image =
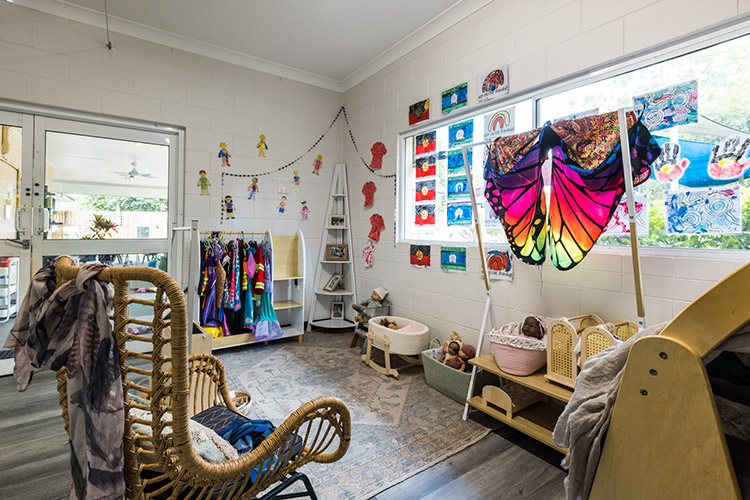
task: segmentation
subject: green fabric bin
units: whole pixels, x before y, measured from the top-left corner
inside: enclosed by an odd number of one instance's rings
[[[421,352],[421,357],[424,369],[427,384],[431,387],[461,404],[465,404],[471,376],[471,371],[469,368],[474,365],[468,365],[466,372],[462,372],[443,364],[438,361],[443,353],[441,348],[429,349]],[[474,395],[481,393],[482,388],[486,385],[499,385],[499,380],[497,376],[483,370],[478,371],[474,389]]]

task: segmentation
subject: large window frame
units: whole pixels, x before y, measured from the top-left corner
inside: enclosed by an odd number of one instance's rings
[[[431,120],[423,126],[411,128],[398,134],[397,155],[397,170],[400,181],[397,187],[397,243],[445,244],[456,245],[457,241],[423,240],[407,238],[405,221],[411,214],[411,191],[405,183],[407,168],[405,142],[407,138],[494,110],[508,107],[528,99],[532,100],[533,123],[539,128],[540,100],[554,95],[654,65],[723,43],[750,34],[750,12],[655,45],[528,88],[488,102],[476,105],[435,120]],[[647,254],[672,256],[720,253],[723,258],[730,258],[734,255],[740,258],[746,258],[750,250],[732,249],[643,247]],[[596,245],[592,251],[604,253],[623,254],[629,252],[628,247],[617,245]],[[477,242],[466,240],[459,244],[468,247],[477,247]],[[484,200],[477,198],[478,205]]]

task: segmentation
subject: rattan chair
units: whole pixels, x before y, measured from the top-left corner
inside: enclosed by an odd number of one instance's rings
[[[345,404],[332,397],[317,398],[298,408],[258,447],[240,458],[220,463],[208,463],[194,451],[188,428],[188,420],[191,415],[218,404],[237,411],[229,396],[222,363],[216,357],[206,354],[188,355],[186,300],[182,290],[166,272],[150,268],[110,268],[101,272],[97,279],[114,284],[114,336],[118,345],[124,393],[147,397],[151,405],[141,405],[124,398],[125,424],[123,442],[127,499],[248,499],[280,482],[265,498],[316,497],[308,479],[296,470],[308,462],[330,463],[339,460],[348,450],[351,432],[350,414]],[[157,287],[154,301],[133,298],[128,293],[129,281],[146,281]],[[56,267],[58,285],[76,277],[79,269],[66,258],[60,258]],[[67,376],[63,368],[57,375],[59,396],[65,427],[68,432],[67,391]],[[147,321],[130,318],[127,307],[132,304],[152,307],[154,319]],[[300,480],[307,486],[307,494],[280,494],[284,489]],[[128,334],[128,324],[152,327],[152,336]],[[152,437],[134,433],[132,426],[134,422],[152,426]],[[132,407],[152,412],[152,420],[141,420],[130,414]],[[151,344],[152,351],[149,355],[131,349],[132,342]],[[164,418],[166,411],[172,414],[172,422]],[[164,432],[168,425],[172,432]]]

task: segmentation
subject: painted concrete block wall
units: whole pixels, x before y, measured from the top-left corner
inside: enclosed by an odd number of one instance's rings
[[[185,194],[185,220],[198,218],[201,230],[271,230],[275,234],[293,234],[301,228],[306,238],[308,278],[312,283],[334,165],[343,161],[343,135],[341,122],[337,122],[320,144],[296,166],[260,178],[258,200],[247,200],[249,178],[225,178],[225,194],[233,195],[236,219],[221,224],[221,162],[217,156],[220,142],[226,142],[232,157],[226,171],[237,173],[263,172],[276,169],[304,153],[327,128],[343,103],[343,94],[296,82],[117,34],[111,34],[115,51],[105,49],[106,36],[103,30],[42,13],[6,2],[0,2],[0,98],[180,126],[186,129],[184,190]],[[289,187],[287,212],[283,218],[277,216],[278,186]],[[211,196],[199,196],[198,171],[207,170]],[[266,135],[269,148],[266,158],[258,158],[257,142],[260,134]],[[296,167],[300,172],[302,183],[301,193],[292,189],[292,172]],[[322,153],[324,164],[319,176],[312,174],[314,156]],[[310,209],[310,221],[301,222],[301,199],[306,200]],[[311,283],[307,288],[309,299],[312,289]]]
[[[428,96],[433,104],[432,118],[439,117],[440,92],[468,80],[469,84],[469,107],[476,104],[476,78],[481,72],[508,63],[511,94],[738,15],[748,9],[747,3],[730,0],[711,1],[641,0],[626,3],[618,0],[521,0],[517,1],[495,1],[346,92],[345,105],[351,117],[355,136],[368,146],[379,140],[387,145],[383,174],[396,172],[398,133],[408,130],[408,106]],[[352,204],[358,290],[362,298],[378,285],[389,289],[394,313],[425,322],[431,329],[431,336],[445,340],[453,329],[473,340],[478,336],[485,296],[477,247],[468,248],[468,274],[442,273],[439,268],[440,245],[432,245],[433,267],[429,271],[409,266],[408,242],[393,244],[393,189],[390,181],[375,178],[361,167],[350,170],[350,192],[359,193],[364,182],[374,180],[377,186],[375,207],[364,209],[361,202]],[[521,320],[531,312],[551,317],[595,312],[607,320],[636,319],[632,266],[628,248],[596,248],[576,269],[562,273],[548,264],[542,269],[517,263],[514,282],[492,282],[497,323]],[[669,320],[720,279],[750,259],[748,253],[734,252],[727,253],[644,249],[642,262],[648,324]],[[359,250],[367,240],[371,214],[380,212],[387,224],[374,253],[374,267],[365,270]],[[344,142],[345,161],[352,166],[359,161],[352,148]],[[669,18],[669,29],[665,29],[664,19]]]

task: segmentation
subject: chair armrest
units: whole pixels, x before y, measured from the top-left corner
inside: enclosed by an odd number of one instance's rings
[[[239,412],[230,398],[225,376],[225,370],[221,361],[213,355],[202,353],[198,353],[188,356],[188,391],[189,414],[194,415],[202,411],[217,405],[223,405],[234,411]]]

